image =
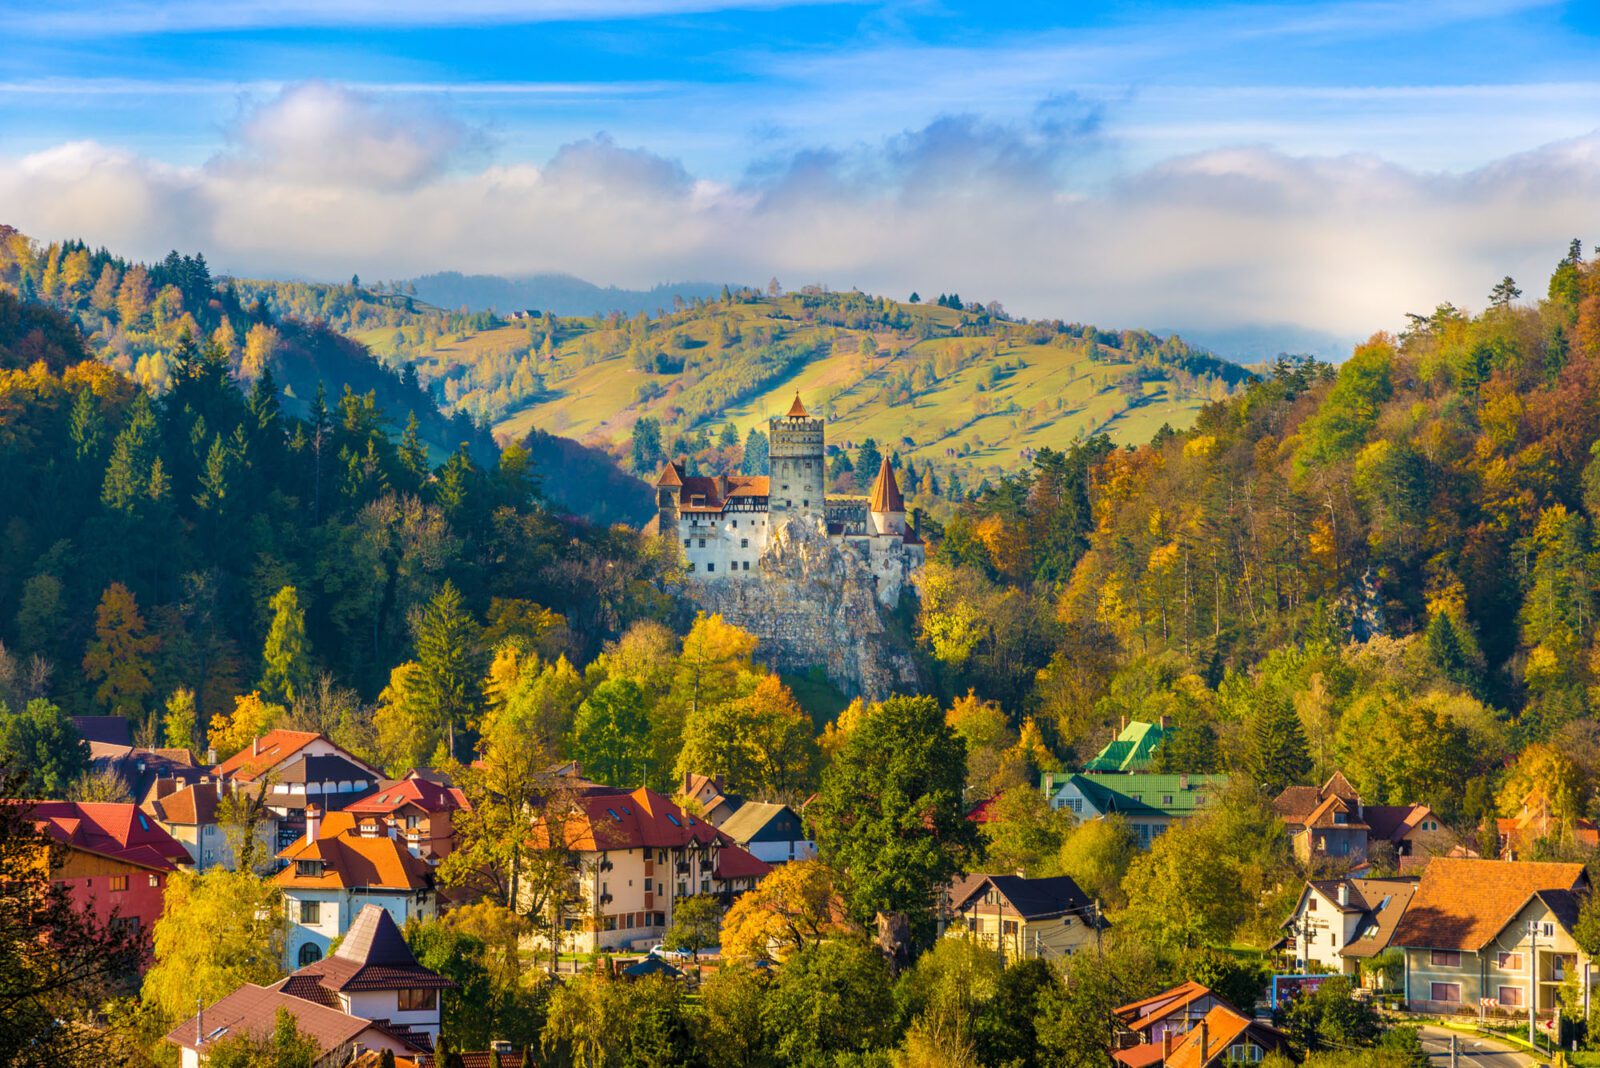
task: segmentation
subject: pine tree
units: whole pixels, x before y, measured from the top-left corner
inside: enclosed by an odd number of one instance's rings
[[[409,413],[398,451],[401,468],[409,475],[412,490],[420,488],[428,478],[427,451],[420,437],[420,426],[415,410]]]
[[[477,625],[463,608],[461,594],[452,581],[447,580],[417,618],[414,628],[417,665],[417,697],[446,735],[452,758],[457,755],[454,733],[457,723],[465,723],[474,710],[479,676],[476,651]]]
[[[306,644],[304,612],[300,604],[296,587],[289,585],[281,588],[270,602],[273,618],[266,638],[263,655],[263,673],[260,686],[261,691],[268,700],[288,704],[307,692],[311,674]]]
[[[130,408],[127,422],[115,438],[102,486],[102,501],[113,511],[129,517],[137,514],[141,502],[149,496],[153,465],[156,461],[156,418],[147,393],[139,392]]]
[[[1288,697],[1271,690],[1259,695],[1249,727],[1250,731],[1245,759],[1245,769],[1253,781],[1270,796],[1275,796],[1286,786],[1301,780],[1311,769],[1309,747],[1297,711]]]
[[[101,462],[106,428],[96,397],[91,389],[83,388],[75,396],[69,419],[69,438],[73,445],[74,457],[79,464],[85,466],[95,466]]]

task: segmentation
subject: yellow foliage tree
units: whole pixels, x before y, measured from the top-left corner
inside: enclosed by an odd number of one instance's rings
[[[835,888],[833,871],[820,861],[798,861],[778,866],[752,890],[737,898],[723,919],[721,945],[724,958],[737,961],[783,960],[800,949],[848,928],[843,900]]]
[[[144,978],[141,999],[171,1023],[193,1014],[197,999],[209,1005],[247,982],[265,986],[280,977],[285,929],[281,897],[277,889],[249,872],[214,868],[203,873],[177,872],[168,877],[162,916],[152,928],[154,963]]]
[[[95,695],[97,700],[117,714],[137,713],[152,688],[150,657],[160,648],[160,638],[145,633],[145,625],[133,594],[122,583],[114,582],[105,590],[96,612],[95,639],[87,648],[82,665],[90,680],[100,680]]]
[[[218,760],[224,760],[248,747],[254,739],[275,728],[286,713],[282,706],[265,702],[256,690],[235,699],[235,707],[231,714],[218,713],[213,716],[208,730],[208,745],[217,752]]]

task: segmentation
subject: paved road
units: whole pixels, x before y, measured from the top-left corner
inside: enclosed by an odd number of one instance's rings
[[[1532,1058],[1508,1045],[1489,1039],[1432,1026],[1422,1026],[1420,1037],[1433,1065],[1447,1067],[1450,1063],[1450,1040],[1452,1033],[1458,1037],[1461,1065],[1465,1068],[1528,1068],[1536,1063]]]

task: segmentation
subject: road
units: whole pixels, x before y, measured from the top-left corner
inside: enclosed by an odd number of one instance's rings
[[[1420,1035],[1422,1043],[1429,1054],[1431,1063],[1437,1066],[1448,1066],[1450,1062],[1450,1041],[1453,1034],[1458,1038],[1462,1068],[1528,1068],[1536,1063],[1530,1056],[1495,1040],[1432,1026],[1422,1026]]]

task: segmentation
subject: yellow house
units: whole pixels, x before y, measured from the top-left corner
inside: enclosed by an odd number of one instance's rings
[[[1563,985],[1576,976],[1579,997],[1590,1002],[1592,992],[1583,989],[1590,964],[1570,934],[1590,884],[1583,864],[1447,858],[1435,858],[1428,867],[1392,941],[1405,952],[1405,998],[1412,1011],[1525,1016],[1531,1010],[1544,1021],[1558,1010]]]
[[[1108,926],[1095,902],[1091,901],[1069,876],[1031,879],[1020,876],[972,874],[959,882],[951,889],[949,936],[968,937],[999,951],[1007,961],[1029,958],[1057,959],[1095,948],[1101,931]]]

